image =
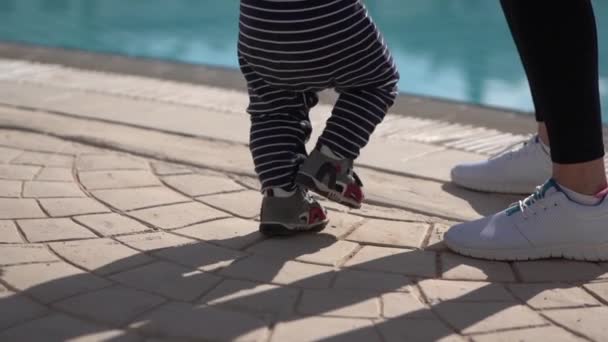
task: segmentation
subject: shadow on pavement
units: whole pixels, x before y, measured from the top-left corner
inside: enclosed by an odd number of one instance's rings
[[[452,183],[446,183],[442,185],[442,190],[456,197],[461,198],[468,202],[476,212],[483,216],[488,216],[503,210],[509,206],[510,204],[519,200],[523,199],[524,195],[517,195],[497,194],[478,192],[462,188]]]
[[[214,340],[233,340],[261,328],[294,321],[303,318],[298,313],[276,312],[261,314],[245,310],[239,310],[257,318],[238,322],[213,320],[225,307],[231,310],[242,307],[241,303],[275,301],[292,288],[310,288],[310,285],[348,272],[354,268],[344,268],[337,270],[331,270],[295,281],[286,287],[274,287],[224,300],[217,308],[200,304],[200,297],[194,301],[197,305],[171,300],[172,308],[179,308],[172,314],[162,315],[148,312],[128,320],[138,322],[137,329],[153,336],[187,338],[201,338],[197,334],[204,330],[207,338]],[[383,334],[385,340],[406,340],[415,328],[424,329],[424,340],[438,340],[452,333],[449,329],[436,329],[424,328],[430,319],[457,331],[463,331],[500,312],[521,304],[546,289],[559,288],[560,284],[548,284],[525,293],[525,297],[502,302],[479,303],[479,299],[487,290],[487,286],[458,297],[450,300],[435,302],[432,306],[376,321],[375,325],[371,324],[334,335],[327,341],[365,341],[382,340],[379,333]],[[204,294],[206,302],[217,299],[220,295],[224,298],[252,288],[258,282],[271,283],[285,265],[297,257],[316,252],[334,243],[335,237],[324,234],[297,237],[289,240],[278,240],[285,243],[285,251],[263,260],[256,256],[248,256],[214,273],[224,275],[238,268],[243,274],[243,267],[255,266],[252,259],[269,261],[258,268],[249,270],[247,278],[236,282],[231,291],[209,297],[210,292]],[[403,277],[403,283],[388,282],[383,284],[384,290],[367,290],[347,291],[352,294],[344,300],[331,300],[313,305],[307,305],[305,316],[324,315],[330,312],[396,291],[410,284],[409,278]],[[205,255],[211,244],[219,246],[242,239],[251,239],[250,235],[226,240],[216,240],[164,249],[174,255],[188,256],[184,263],[197,268],[226,260]],[[36,298],[42,293],[63,289],[78,288],[90,280],[91,274],[83,274],[63,278],[40,284],[23,291],[26,296]],[[388,264],[404,265],[401,274],[408,276],[407,265],[415,264],[423,251],[413,250],[359,264],[356,269],[377,270]],[[0,334],[0,341],[24,340],[36,337],[26,323],[12,327]],[[114,328],[126,328],[128,321],[121,325],[102,328],[96,325],[78,327],[78,334],[70,335],[68,331],[49,337],[48,341],[55,339],[65,340]],[[142,254],[137,254],[95,270],[91,273],[100,275],[121,265],[129,265]],[[588,282],[607,272],[598,267],[596,273],[582,275],[580,281]],[[182,281],[197,281],[198,277],[208,276],[207,272],[194,275],[183,275]],[[15,304],[9,297],[0,298],[0,308]],[[109,339],[116,341],[131,340],[132,335],[122,335]],[[173,333],[178,336],[164,336],[163,330],[182,329]],[[196,312],[195,317],[210,317],[199,321],[187,317]],[[306,336],[293,336],[293,340],[311,340]],[[121,303],[116,302],[116,310],[120,313]],[[418,320],[419,324],[409,324],[411,320]],[[125,285],[139,288],[131,283]],[[220,327],[219,323],[228,326]],[[141,284],[144,289],[147,284]]]

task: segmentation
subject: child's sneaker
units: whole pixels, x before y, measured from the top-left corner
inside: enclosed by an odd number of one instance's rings
[[[353,160],[345,158],[332,157],[327,154],[332,152],[325,153],[315,149],[303,164],[300,169],[296,177],[296,183],[313,191],[331,200],[349,207],[359,209],[364,198],[362,187],[363,186],[358,176],[353,172]]]
[[[262,202],[261,215],[261,221],[259,229],[261,233],[267,236],[289,236],[304,232],[318,232],[323,230],[326,226],[328,222],[326,210],[305,190],[297,187],[292,194],[287,194],[284,196],[277,196],[272,189],[267,190]]]

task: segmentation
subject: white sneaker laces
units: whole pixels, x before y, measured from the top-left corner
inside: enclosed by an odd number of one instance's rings
[[[531,215],[535,215],[537,211],[533,210],[533,208],[538,207],[543,210],[547,210],[548,208],[544,203],[546,191],[543,186],[537,186],[535,192],[528,197],[513,204],[508,211],[508,214],[515,212],[521,212],[524,219],[526,219]]]

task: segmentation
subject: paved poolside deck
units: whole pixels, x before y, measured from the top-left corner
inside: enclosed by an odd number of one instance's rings
[[[326,202],[333,224],[322,234],[275,240],[264,239],[257,231],[259,196],[246,144],[248,118],[243,112],[247,99],[240,87],[226,88],[119,73],[92,71],[22,59],[0,58],[0,340],[131,340],[135,341],[192,340],[299,341],[323,340],[342,341],[457,341],[534,340],[567,341],[608,339],[608,264],[552,260],[508,263],[480,261],[451,254],[442,244],[442,234],[454,222],[476,218],[503,208],[518,196],[482,194],[461,189],[449,184],[449,169],[457,162],[482,159],[525,137],[525,127],[533,127],[533,120],[514,116],[492,117],[493,110],[406,96],[380,128],[358,165],[370,199],[361,211],[348,211]],[[313,111],[313,127],[319,128],[330,108],[323,104]],[[476,126],[470,122],[485,109],[490,118]],[[504,117],[517,123],[497,129]],[[470,119],[461,122],[450,110]]]

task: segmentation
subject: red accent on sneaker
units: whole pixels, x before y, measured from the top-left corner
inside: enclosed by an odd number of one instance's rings
[[[335,163],[337,164],[334,164],[335,169],[337,173],[341,173],[342,171],[341,165],[339,163]]]
[[[345,190],[343,195],[346,197],[352,198],[353,199],[359,203],[363,202],[364,198],[364,195],[362,190],[360,186],[354,183],[350,183],[352,184],[348,184],[346,190]]]
[[[602,199],[608,195],[608,187],[606,188],[595,195],[596,198],[601,199]]]
[[[309,212],[309,220],[308,224],[312,224],[324,221],[327,218],[325,212],[322,208],[316,207],[312,207]]]

